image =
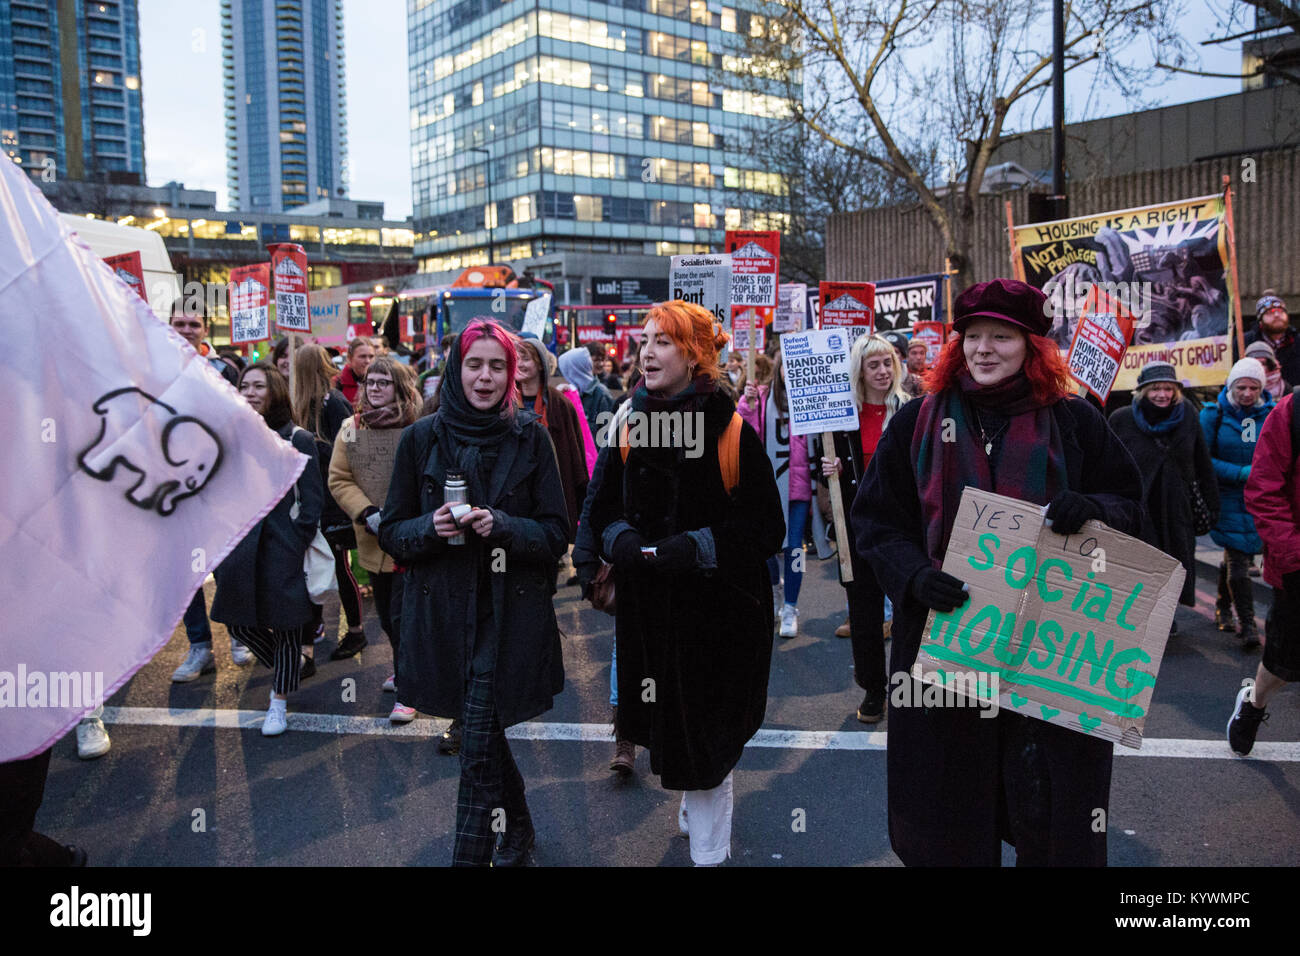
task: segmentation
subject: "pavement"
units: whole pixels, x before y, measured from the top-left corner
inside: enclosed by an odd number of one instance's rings
[[[271,684],[268,669],[232,665],[227,635],[215,625],[218,672],[185,685],[169,681],[189,646],[181,627],[159,654],[109,700],[106,718],[113,749],[99,760],[78,761],[73,734],[56,744],[37,829],[88,850],[92,865],[445,865],[450,861],[459,766],[456,758],[438,755],[433,742],[447,721],[425,716],[402,728],[387,724],[393,697],[379,688],[391,670],[391,653],[367,600],[368,648],[350,661],[328,661],[335,637],[316,647],[319,670],[289,701],[290,730],[278,738],[263,738],[258,730]],[[1291,685],[1278,694],[1251,758],[1232,756],[1223,735],[1238,686],[1254,673],[1260,653],[1244,653],[1212,624],[1217,556],[1207,547],[1198,575],[1198,607],[1178,610],[1179,632],[1166,651],[1141,752],[1116,747],[1108,825],[1110,862],[1113,866],[1296,865],[1300,858],[1300,692]],[[832,560],[810,563],[801,598],[800,637],[775,642],[766,722],[736,769],[732,865],[899,866],[888,842],[885,806],[885,724],[863,725],[853,715],[861,695],[853,683],[849,642],[832,636],[846,608]],[[676,834],[679,794],[663,790],[640,751],[635,775],[625,781],[610,773],[608,682],[613,619],[590,609],[573,588],[560,588],[555,603],[563,638],[567,684],[551,712],[509,731],[539,834],[533,862],[545,866],[690,866],[687,841]],[[1262,586],[1257,611],[1262,621],[1269,591]]]

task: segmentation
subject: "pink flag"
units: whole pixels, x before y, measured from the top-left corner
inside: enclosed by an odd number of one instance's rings
[[[17,165],[0,159],[0,298],[6,318],[0,372],[6,387],[0,410],[0,548],[5,563],[0,594],[5,619],[0,644],[0,762],[43,752],[166,645],[196,589],[240,539],[288,492],[308,460],[276,435],[230,385],[73,234]]]

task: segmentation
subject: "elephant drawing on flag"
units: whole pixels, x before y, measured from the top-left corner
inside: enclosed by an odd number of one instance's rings
[[[218,470],[222,459],[222,449],[216,435],[204,424],[192,416],[178,414],[175,409],[133,386],[112,391],[98,398],[91,408],[101,417],[100,433],[93,443],[79,455],[78,463],[87,474],[101,481],[112,481],[120,465],[137,477],[124,496],[135,506],[166,516],[172,514],[180,500],[197,494]]]

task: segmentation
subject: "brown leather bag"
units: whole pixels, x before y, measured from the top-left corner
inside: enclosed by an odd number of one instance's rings
[[[616,614],[615,593],[615,583],[613,571],[613,565],[602,562],[602,566],[593,579],[590,591],[589,600],[594,609],[612,615]]]

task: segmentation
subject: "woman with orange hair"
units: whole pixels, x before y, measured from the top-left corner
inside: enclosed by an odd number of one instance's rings
[[[1044,294],[1021,281],[997,279],[968,288],[954,303],[954,327],[960,337],[948,342],[926,383],[929,394],[905,404],[884,431],[851,510],[857,548],[895,604],[891,669],[896,685],[890,700],[887,761],[889,828],[892,847],[906,865],[999,865],[1003,838],[1017,849],[1017,865],[1106,865],[1106,835],[1095,830],[1096,811],[1108,808],[1112,743],[1004,709],[988,720],[989,711],[970,707],[922,707],[920,688],[910,676],[929,611],[950,612],[968,601],[964,582],[941,569],[963,488],[973,487],[1045,506],[1052,532],[1072,535],[1090,518],[1135,536],[1141,525],[1141,478],[1133,460],[1097,410],[1068,391],[1067,371],[1055,343],[1046,337],[1049,321]]]
[[[632,394],[626,419],[611,429],[611,454],[590,510],[591,531],[614,568],[617,595],[618,737],[650,749],[651,767],[668,789],[685,791],[678,821],[696,865],[718,865],[729,856],[733,799],[732,771],[765,714],[773,625],[767,558],[782,546],[785,530],[779,492],[760,437],[741,420],[732,401],[715,388],[719,376],[718,351],[727,338],[716,330],[711,313],[696,305],[673,300],[656,306],[647,315],[641,361],[645,377]]]

